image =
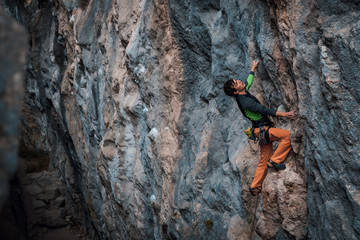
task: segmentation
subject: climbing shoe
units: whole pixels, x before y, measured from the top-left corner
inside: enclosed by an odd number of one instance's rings
[[[281,170],[286,169],[286,165],[283,163],[276,163],[270,160],[269,160],[268,164],[267,164],[269,168],[275,168],[277,170]]]
[[[256,195],[260,194],[262,188],[261,187],[251,188],[250,186],[249,190],[252,196],[258,196]]]

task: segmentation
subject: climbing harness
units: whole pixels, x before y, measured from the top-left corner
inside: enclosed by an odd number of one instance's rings
[[[260,126],[259,129],[259,145],[265,145],[269,143],[270,143],[269,134],[270,125],[266,130],[265,127],[266,126]]]
[[[249,139],[254,141],[255,142],[259,141],[259,145],[266,145],[266,144],[271,142],[270,140],[269,133],[269,129],[272,127],[270,126],[266,129],[265,130],[265,125],[259,127],[259,135],[258,139],[254,133],[254,127],[246,129],[244,132],[248,137]]]

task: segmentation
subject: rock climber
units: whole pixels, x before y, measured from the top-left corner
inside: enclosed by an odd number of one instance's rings
[[[254,80],[254,72],[260,61],[254,61],[252,63],[251,70],[246,82],[240,80],[232,79],[228,80],[224,85],[223,89],[226,94],[235,98],[242,114],[252,122],[252,128],[246,132],[249,137],[255,139],[255,136],[259,140],[261,155],[260,161],[257,167],[253,181],[249,189],[251,194],[254,196],[258,195],[261,191],[263,182],[267,173],[268,167],[278,170],[282,170],[286,168],[285,164],[283,162],[291,149],[290,134],[289,130],[280,129],[274,127],[274,123],[270,120],[268,116],[285,117],[291,119],[296,119],[297,115],[295,111],[283,112],[263,106],[252,94],[248,92]],[[278,141],[280,142],[274,153],[272,141]]]

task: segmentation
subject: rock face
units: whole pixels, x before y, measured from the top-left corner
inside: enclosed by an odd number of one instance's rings
[[[17,154],[19,145],[20,128],[21,120],[21,111],[22,99],[24,95],[24,89],[23,80],[24,76],[23,71],[26,61],[26,54],[28,47],[27,41],[28,35],[24,27],[20,25],[10,16],[0,9],[0,102],[0,201],[0,239],[16,240],[26,239],[26,217],[20,203],[21,199],[19,189],[11,187],[15,173],[19,163]]]
[[[8,182],[9,180],[15,172],[18,164],[17,153],[19,142],[19,128],[21,121],[20,113],[23,94],[23,68],[25,64],[27,47],[27,34],[25,29],[1,9],[0,10],[0,71],[0,131],[0,207],[1,209],[8,195]]]
[[[360,11],[360,1],[218,1],[132,0],[80,1],[64,0],[42,1],[2,1],[2,5],[30,30],[31,38],[26,74],[26,87],[21,142],[24,149],[45,152],[50,156],[50,171],[56,172],[64,185],[64,199],[73,215],[73,221],[80,223],[92,239],[267,239],[360,239],[359,145]],[[240,113],[235,101],[222,92],[223,83],[231,77],[242,79],[247,78],[252,58],[261,60],[251,92],[265,105],[284,111],[297,110],[300,118],[294,121],[276,119],[277,126],[291,131],[293,151],[288,156],[286,170],[279,172],[269,170],[260,198],[251,197],[247,190],[252,180],[259,157],[259,146],[248,141],[243,131],[251,125]]]
[[[25,165],[22,169],[27,169],[27,173],[21,178],[22,182],[20,183],[25,212],[27,219],[27,234],[30,239],[70,239],[81,239],[86,240],[85,233],[82,233],[81,230],[74,220],[71,204],[68,204],[66,197],[66,185],[61,181],[60,170],[49,171],[46,169],[35,169]],[[31,161],[31,159],[26,159],[26,163]],[[29,172],[32,169],[33,171]]]

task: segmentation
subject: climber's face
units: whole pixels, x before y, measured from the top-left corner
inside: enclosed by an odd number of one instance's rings
[[[241,80],[237,80],[233,79],[233,87],[236,93],[237,92],[242,92],[240,91],[244,90],[245,86],[245,82],[244,84]]]

